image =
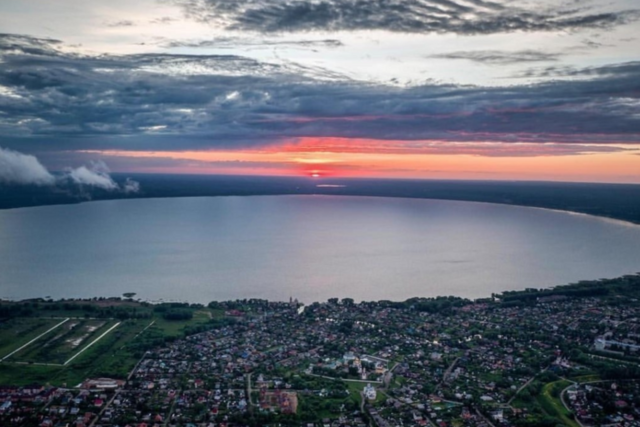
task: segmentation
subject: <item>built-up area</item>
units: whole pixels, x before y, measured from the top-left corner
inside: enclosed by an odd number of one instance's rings
[[[640,387],[637,383],[640,303],[626,294],[547,293],[528,290],[524,293],[501,296],[473,302],[457,298],[415,299],[399,303],[386,301],[356,303],[348,298],[303,306],[295,301],[277,303],[257,300],[215,303],[227,311],[224,320],[209,330],[147,350],[127,379],[94,378],[72,388],[41,385],[0,387],[0,422],[1,426],[144,427],[167,426],[200,426],[215,427],[283,425],[310,426],[559,426],[640,426]]]

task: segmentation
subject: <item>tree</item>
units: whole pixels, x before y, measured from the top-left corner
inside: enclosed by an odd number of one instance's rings
[[[189,320],[193,318],[193,314],[191,310],[177,309],[170,309],[170,310],[163,312],[162,316],[167,320]]]

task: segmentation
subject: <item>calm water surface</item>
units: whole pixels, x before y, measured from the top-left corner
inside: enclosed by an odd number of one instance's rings
[[[125,292],[136,292],[138,297],[150,300],[184,300],[195,302],[253,297],[287,301],[290,296],[306,302],[348,296],[358,300],[402,300],[415,296],[457,295],[474,298],[505,290],[552,286],[579,280],[616,276],[640,271],[640,227],[587,216],[529,208],[463,202],[355,197],[307,196],[266,196],[105,201],[75,205],[0,211],[0,298],[121,296]]]

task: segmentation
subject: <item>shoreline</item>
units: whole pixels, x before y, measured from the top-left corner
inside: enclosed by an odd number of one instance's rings
[[[0,208],[0,214],[4,211],[12,211],[41,208],[79,205],[88,203],[132,201],[147,200],[212,198],[245,197],[286,197],[309,196],[338,197],[381,198],[416,200],[426,200],[469,203],[485,204],[521,208],[528,208],[580,216],[589,217],[614,223],[619,225],[640,227],[640,220],[636,222],[631,220],[610,216],[592,214],[575,210],[563,209],[527,204],[506,203],[494,201],[482,201],[458,198],[418,197],[379,195],[343,194],[311,193],[282,193],[280,194],[229,194],[213,195],[191,196],[165,196],[135,197],[89,200],[83,200],[66,203],[57,203],[6,208]]]
[[[355,304],[382,303],[400,304],[414,299],[421,300],[454,299],[466,301],[472,304],[482,303],[488,300],[499,301],[506,296],[525,294],[535,292],[544,294],[558,292],[563,292],[569,289],[601,284],[606,287],[611,282],[618,282],[630,278],[640,278],[640,266],[638,271],[610,278],[587,279],[574,283],[568,283],[539,288],[528,288],[516,290],[506,290],[477,298],[470,298],[453,295],[440,295],[432,297],[422,296],[415,296],[402,300],[392,300],[388,299],[355,301],[348,296],[334,297],[339,300],[352,300]],[[198,306],[205,306],[212,303],[227,303],[239,301],[260,301],[279,304],[291,302],[284,300],[274,300],[248,296],[244,298],[221,300],[213,300],[206,303],[172,299],[145,299],[141,298],[131,299],[120,296],[96,296],[87,298],[73,297],[54,299],[50,297],[36,297],[17,300],[0,297],[0,304],[17,304],[37,302],[52,303],[115,303],[113,304],[102,304],[106,306],[113,305],[147,305],[154,306],[166,304],[176,304]],[[322,301],[303,302],[294,298],[294,300],[302,306],[325,303],[333,298]]]

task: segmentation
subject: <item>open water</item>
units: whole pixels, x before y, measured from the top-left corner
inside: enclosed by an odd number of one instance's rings
[[[359,300],[402,300],[416,296],[458,295],[475,299],[506,290],[547,287],[581,280],[616,276],[640,271],[640,226],[588,216],[531,208],[453,201],[331,196],[258,196],[234,197],[119,200],[0,211],[0,298],[21,299],[37,297],[69,298],[120,295],[134,291],[139,299],[199,302],[244,298],[287,300],[292,297],[308,303],[334,297],[349,297]]]

